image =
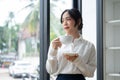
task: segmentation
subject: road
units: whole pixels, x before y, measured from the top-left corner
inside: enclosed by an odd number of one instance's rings
[[[0,68],[0,80],[23,80],[21,78],[17,78],[15,79],[9,76],[8,71],[8,69],[6,68]]]

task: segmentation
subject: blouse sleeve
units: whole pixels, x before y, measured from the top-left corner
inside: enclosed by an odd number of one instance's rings
[[[56,54],[57,56],[57,50],[54,49],[50,46],[52,45],[50,45],[47,58],[46,65],[46,69],[49,74],[52,74],[56,72],[57,70],[57,65],[58,67],[57,63],[58,64],[57,61]]]
[[[75,64],[75,66],[79,68],[79,69],[85,77],[93,77],[94,75],[94,74],[96,67],[96,53],[94,45],[92,45],[90,49],[91,49],[90,52],[88,61],[86,64],[84,61],[81,57],[80,55],[73,63]]]

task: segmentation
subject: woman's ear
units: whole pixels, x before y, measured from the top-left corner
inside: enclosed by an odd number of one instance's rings
[[[76,22],[78,23],[75,25],[76,29],[77,27],[78,29],[81,24],[81,20],[80,19]]]

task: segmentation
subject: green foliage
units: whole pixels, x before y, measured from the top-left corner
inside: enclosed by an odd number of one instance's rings
[[[38,28],[37,29],[38,26],[40,13],[39,10],[39,2],[36,4],[35,4],[31,2],[30,4],[26,5],[27,6],[22,9],[25,9],[30,8],[31,11],[29,13],[26,17],[22,25],[23,28],[27,28],[29,32],[29,34],[33,35],[33,36],[38,33],[36,33],[36,32]]]
[[[3,35],[4,35],[3,32],[4,32],[3,27],[0,27],[0,50],[3,50],[5,48],[4,43],[5,45],[5,41]]]
[[[50,22],[51,20],[50,25],[50,41],[59,36],[63,34],[64,34],[64,32],[59,20],[55,15],[56,14],[51,13],[50,18]]]
[[[37,41],[38,40],[40,39],[36,36],[39,36],[38,28],[40,24],[39,25],[40,15],[40,10],[39,12],[40,8],[39,10],[40,4],[39,6],[39,2],[38,0],[38,4],[34,5],[36,4],[31,3],[27,5],[23,8],[22,7],[21,11],[24,9],[29,9],[27,8],[31,9],[31,10],[26,17],[23,23],[24,24],[16,24],[15,22],[15,25],[11,25],[11,28],[9,28],[9,23],[10,25],[11,20],[13,20],[15,16],[13,12],[10,12],[9,15],[8,19],[3,27],[0,27],[0,50],[4,51],[2,50],[7,49],[7,51],[16,51],[17,53],[18,49],[18,43],[19,37],[18,35],[20,31],[20,29],[24,29],[24,28],[28,30],[32,36],[30,37],[34,37]],[[63,30],[62,26],[61,25],[60,20],[59,18],[55,16],[54,9],[55,7],[56,9],[56,5],[54,4],[50,4],[50,10],[51,8],[50,13],[50,41],[59,36],[65,33]],[[31,46],[33,46],[31,42],[31,40],[29,37],[28,39],[24,39],[24,40],[26,44],[26,52],[27,50],[26,54],[29,55],[33,54],[35,50],[36,49]],[[37,48],[37,52],[41,51],[40,50],[40,43],[36,42],[37,46],[36,44]],[[55,0],[58,1],[60,0]],[[9,42],[10,41],[12,42]]]
[[[3,53],[7,53],[9,49],[9,51],[11,51],[16,52],[18,48],[18,37],[19,25],[15,25],[10,27],[12,28],[8,28],[9,21],[6,21],[5,25],[2,27],[0,27],[0,49]],[[9,45],[10,43],[11,43],[10,48]],[[8,41],[12,41],[10,42]]]
[[[50,41],[59,36],[65,34],[65,33],[62,26],[60,22],[60,19],[57,17],[61,17],[59,16],[56,17],[55,13],[56,14],[54,11],[56,11],[54,9],[56,8],[60,10],[55,3],[51,3],[50,6],[51,4],[50,9],[51,9],[50,12],[51,10],[50,15]],[[59,1],[60,0],[55,0],[55,2]]]

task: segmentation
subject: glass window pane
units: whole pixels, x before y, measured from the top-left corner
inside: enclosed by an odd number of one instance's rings
[[[4,67],[5,67],[9,68],[10,64],[14,61],[19,60],[19,61],[24,60],[25,63],[27,61],[31,63],[31,67],[30,65],[28,69],[32,72],[27,72],[28,74],[33,73],[35,72],[37,75],[36,70],[36,69],[39,64],[39,56],[40,50],[39,45],[40,47],[39,36],[39,21],[40,17],[39,6],[39,0],[4,0],[0,0],[0,11],[1,9],[0,18],[1,18],[0,21],[0,68],[0,73],[4,73],[4,69],[8,72],[4,75],[1,74],[1,80],[3,76],[3,80],[13,80],[12,76],[7,75],[10,74],[16,76],[12,73],[9,73],[8,68],[7,71]],[[28,67],[27,65],[26,67]],[[2,68],[2,72],[1,70]]]
[[[60,18],[61,14],[65,9],[69,9],[72,8],[72,0],[67,1],[69,0],[50,0],[50,41],[56,37],[60,36],[60,35],[64,34],[64,32],[60,22]]]
[[[62,13],[65,9],[69,9],[72,8],[72,0],[67,1],[69,0],[50,0],[50,41],[59,36],[65,33],[63,30],[63,29],[60,22],[60,18]],[[52,78],[55,78],[51,76],[50,78],[51,78],[51,80],[53,79]]]

